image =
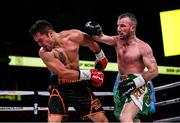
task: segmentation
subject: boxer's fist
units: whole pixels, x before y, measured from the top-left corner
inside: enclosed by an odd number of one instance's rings
[[[100,25],[99,24],[95,22],[90,21],[85,24],[85,29],[84,29],[86,33],[92,36],[98,35],[97,36],[101,34],[102,33],[102,29]]]
[[[103,71],[106,67],[108,62],[108,60],[105,55],[102,49],[98,54],[94,54],[96,55],[95,68],[96,69],[99,71]]]
[[[89,70],[80,70],[80,80],[91,80],[93,86],[98,87],[102,85],[104,80],[104,74],[102,72],[95,69],[91,69]]]
[[[121,94],[121,95],[125,96],[129,96],[136,88],[135,84],[133,80],[128,79],[126,80],[125,80],[120,83],[119,84],[118,88]]]
[[[91,74],[92,85],[96,87],[100,87],[103,83],[104,79],[104,74],[102,72],[98,71],[95,69],[91,69],[92,76]]]
[[[145,81],[143,77],[141,76],[143,75],[138,75],[140,76],[135,76],[135,78],[131,79],[133,78],[129,78],[125,80],[124,80],[120,83],[119,84],[118,89],[119,89],[121,94],[124,96],[129,96],[133,91],[142,86],[145,84]]]
[[[99,71],[103,71],[106,67],[108,62],[107,58],[102,58],[104,59],[98,60],[96,58],[95,65],[95,69],[97,69]]]

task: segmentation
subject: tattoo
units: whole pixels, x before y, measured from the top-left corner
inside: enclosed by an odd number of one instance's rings
[[[152,63],[157,63],[154,57],[152,56],[151,60],[149,61]]]
[[[59,60],[65,65],[67,65],[66,59],[65,55],[61,52],[59,54]]]
[[[151,63],[156,63],[156,60],[155,59],[151,59]]]

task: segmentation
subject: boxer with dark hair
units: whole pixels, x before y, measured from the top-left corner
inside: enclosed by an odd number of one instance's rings
[[[92,92],[89,85],[92,84],[93,86],[100,87],[103,83],[104,79],[104,75],[102,71],[106,68],[108,61],[104,53],[97,43],[89,36],[85,33],[79,30],[75,29],[67,30],[59,32],[56,32],[53,27],[48,21],[44,20],[39,20],[34,23],[31,27],[29,31],[33,38],[39,45],[41,47],[39,51],[39,55],[42,60],[45,64],[51,73],[51,81],[50,96],[48,106],[48,122],[61,122],[63,117],[67,115],[68,107],[73,106],[77,112],[81,115],[82,119],[90,118],[92,121],[99,122],[107,122],[108,120],[105,115],[100,101]],[[88,70],[80,70],[79,65],[79,50],[80,46],[90,47],[89,48],[95,55],[96,59],[95,64],[95,68]]]

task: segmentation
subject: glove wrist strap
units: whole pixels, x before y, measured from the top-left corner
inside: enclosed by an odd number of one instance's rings
[[[145,83],[145,81],[143,77],[141,76],[143,75],[139,75],[139,76],[132,80],[135,82],[136,88],[138,88],[144,85]]]
[[[97,60],[101,60],[106,57],[105,56],[105,55],[102,49],[101,49],[99,53],[95,54]]]
[[[91,74],[90,70],[80,70],[80,80],[90,80],[91,78]]]

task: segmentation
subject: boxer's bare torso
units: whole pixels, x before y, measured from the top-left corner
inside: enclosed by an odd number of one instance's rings
[[[43,61],[46,65],[50,72],[58,73],[59,77],[63,79],[78,79],[78,72],[73,70],[80,68],[79,67],[79,47],[81,46],[85,46],[89,47],[89,49],[95,53],[100,51],[100,48],[97,43],[92,40],[88,35],[78,30],[74,29],[70,30],[62,31],[58,33],[57,33],[53,31],[49,33],[49,36],[42,35],[39,33],[37,33],[34,37],[35,40],[41,47],[39,51],[39,55]]]
[[[138,39],[134,39],[129,41],[125,41],[121,40],[117,37],[116,39],[115,37],[116,43],[115,48],[117,55],[118,68],[121,74],[124,75],[135,73],[143,73],[144,71],[145,66],[143,60],[143,52],[148,52],[149,49],[145,48],[147,47],[147,44],[142,41]],[[145,51],[146,50],[148,51]]]
[[[52,57],[57,59],[60,60],[63,65],[67,68],[71,69],[75,69],[79,68],[79,46],[82,40],[80,37],[76,37],[72,38],[73,33],[74,31],[75,33],[77,32],[72,30],[70,31],[64,31],[59,33],[55,35],[53,35],[53,37],[55,40],[55,42],[53,48],[49,51],[43,47],[40,49],[39,53],[42,54],[47,54],[51,56],[50,58]],[[47,59],[43,60],[46,61],[46,60]]]

